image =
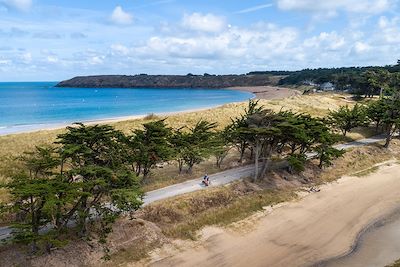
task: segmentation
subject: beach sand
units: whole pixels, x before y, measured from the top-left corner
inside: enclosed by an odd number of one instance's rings
[[[309,194],[297,201],[289,203],[274,209],[268,214],[263,216],[251,225],[251,230],[244,234],[228,229],[209,227],[203,230],[203,235],[196,247],[176,249],[162,255],[153,255],[153,259],[159,258],[149,265],[154,266],[308,266],[319,261],[348,253],[352,248],[361,231],[376,220],[390,214],[400,206],[400,166],[396,164],[380,167],[377,172],[365,177],[344,177],[333,183],[322,186],[320,192]],[[158,253],[162,254],[162,250]]]
[[[267,86],[258,86],[254,87],[234,87],[228,88],[226,89],[235,90],[249,92],[253,93],[256,97],[256,99],[265,99],[270,100],[277,99],[281,99],[294,96],[301,95],[301,92],[297,90],[288,88],[281,87]]]
[[[71,123],[57,123],[55,124],[43,124],[20,126],[15,126],[11,128],[5,128],[7,127],[0,128],[0,136],[8,135],[13,134],[26,133],[35,132],[45,130],[50,130],[48,131],[62,129],[72,125]],[[86,125],[107,124],[131,120],[136,120],[145,118],[148,114],[146,115],[137,115],[117,117],[83,121]],[[190,109],[182,111],[170,112],[157,113],[156,116],[167,116],[183,114],[203,111],[211,109],[216,107],[205,107],[207,108]]]
[[[276,87],[264,86],[260,86],[258,87],[243,87],[225,88],[231,90],[236,90],[246,92],[250,92],[254,94],[256,99],[280,99],[297,95],[301,94],[299,91],[292,89]],[[14,126],[10,128],[4,127],[0,129],[0,136],[4,135],[24,133],[34,132],[44,130],[55,130],[63,128],[72,125],[68,123],[55,123],[53,124],[40,124],[26,125]],[[142,115],[137,115],[107,118],[97,120],[93,120],[83,121],[84,123],[89,125],[100,124],[106,124],[137,119],[141,119],[147,116],[147,113]],[[213,109],[219,106],[212,106],[208,107],[195,109],[189,109],[181,111],[157,113],[157,116],[169,116],[173,115],[189,113],[194,112],[200,112],[206,110]]]

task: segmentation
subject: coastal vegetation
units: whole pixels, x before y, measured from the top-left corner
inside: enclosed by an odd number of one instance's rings
[[[302,170],[307,160],[306,153],[315,151],[318,158],[320,167],[331,164],[332,159],[341,155],[339,151],[333,148],[334,138],[321,119],[285,111],[275,112],[258,106],[258,102],[250,101],[246,112],[221,131],[216,130],[217,123],[199,120],[194,127],[173,129],[168,127],[163,120],[152,121],[144,124],[142,129],[135,129],[129,136],[108,125],[99,125],[87,126],[83,124],[67,127],[66,132],[58,135],[56,141],[50,146],[39,146],[21,156],[3,186],[11,197],[3,207],[3,213],[13,214],[14,233],[11,239],[16,242],[30,244],[32,254],[44,249],[48,251],[62,240],[69,240],[64,234],[69,231],[71,225],[80,237],[96,236],[101,243],[105,245],[107,235],[111,230],[111,226],[122,213],[138,210],[142,203],[142,191],[139,185],[147,180],[151,170],[158,164],[167,162],[175,159],[178,163],[177,173],[191,173],[194,165],[213,155],[217,157],[217,165],[221,165],[224,156],[233,144],[242,152],[250,149],[250,160],[255,163],[255,171],[254,181],[263,178],[270,169],[272,157],[284,159],[289,158],[293,169]],[[237,144],[243,142],[247,144],[243,147]],[[239,160],[244,160],[242,153]]]
[[[95,76],[75,77],[69,80],[60,82],[57,86],[60,87],[73,87],[96,88],[225,88],[237,86],[261,86],[272,85],[274,84],[274,80],[271,75],[211,75],[206,73],[203,75],[195,75],[190,73],[186,75],[152,75],[142,74],[129,76],[127,75],[107,75]]]
[[[335,133],[340,132],[344,137],[355,128],[371,126],[376,132],[386,134],[385,148],[389,146],[400,125],[398,119],[400,112],[399,94],[396,87],[392,86],[382,91],[379,99],[357,103],[342,95],[328,96],[303,96],[285,100],[286,108],[281,108],[282,101],[250,101],[245,107],[241,104],[230,105],[237,109],[230,112],[234,115],[227,119],[226,113],[213,113],[210,120],[204,118],[207,113],[202,113],[201,117],[188,118],[185,125],[183,120],[174,121],[175,117],[163,118],[155,116],[126,124],[117,122],[113,125],[91,125],[77,124],[66,129],[51,132],[54,137],[28,151],[6,156],[11,164],[3,164],[2,172],[6,197],[3,202],[2,211],[14,225],[13,241],[30,245],[31,253],[50,251],[55,247],[64,245],[76,235],[85,239],[98,240],[108,258],[107,238],[115,222],[122,215],[131,214],[141,207],[144,189],[151,183],[158,166],[169,165],[176,166],[175,175],[193,174],[194,167],[214,157],[216,170],[221,168],[225,159],[232,152],[238,162],[254,163],[254,175],[252,182],[257,185],[271,170],[272,163],[281,161],[286,162],[284,169],[289,175],[300,175],[314,166],[321,168],[331,165],[343,152],[334,148],[334,144],[344,139]],[[224,207],[214,211],[213,216],[206,210],[191,212],[202,215],[184,223],[177,223],[162,230],[170,237],[193,237],[195,232],[203,226],[224,221],[228,223],[257,210],[261,207],[291,199],[295,196],[290,189],[286,194],[261,187],[254,196],[238,195],[236,191],[215,192]],[[144,208],[145,219],[159,223],[160,209],[155,213],[149,208]],[[325,106],[310,104],[309,99],[329,100]],[[2,142],[18,136],[4,136]],[[191,216],[185,215],[176,215],[180,218]],[[291,100],[296,108],[291,109]],[[205,199],[207,203],[215,201]]]
[[[323,84],[323,83],[330,82],[334,84],[337,90],[344,90],[349,89],[355,93],[370,96],[380,94],[381,90],[386,85],[390,85],[390,78],[391,74],[397,74],[400,70],[400,60],[395,65],[381,66],[357,67],[330,68],[306,69],[298,71],[278,73],[285,76],[279,81],[279,85]],[[274,72],[258,72],[253,74],[272,75]]]

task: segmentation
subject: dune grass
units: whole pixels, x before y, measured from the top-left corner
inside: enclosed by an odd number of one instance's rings
[[[220,129],[224,127],[231,122],[231,118],[234,118],[242,114],[247,106],[247,102],[242,102],[238,103],[233,103],[202,111],[182,113],[166,116],[155,114],[150,114],[141,119],[135,119],[109,123],[117,129],[129,134],[132,130],[140,128],[142,124],[157,119],[166,119],[167,124],[173,128],[188,127],[192,126],[201,119],[216,122],[218,123]],[[54,130],[45,130],[34,132],[0,136],[0,183],[6,179],[8,171],[17,157],[23,154],[23,152],[32,150],[35,146],[52,144],[56,139],[57,135],[64,132],[64,128]],[[348,95],[336,94],[315,94],[313,95],[301,95],[279,100],[260,100],[260,104],[267,108],[277,111],[284,110],[291,110],[295,112],[308,113],[314,116],[324,116],[331,110],[335,110],[344,105],[349,104]],[[171,176],[177,178],[173,171],[166,175],[159,171],[153,180],[158,186],[147,185],[149,189],[153,189],[162,186],[170,184]],[[181,179],[188,179],[192,177],[196,177],[200,173],[208,169],[212,166],[211,162],[199,167],[196,176],[187,177]],[[3,192],[0,192],[0,200],[7,198]],[[210,173],[215,170],[212,167]]]
[[[207,225],[226,225],[245,218],[264,207],[291,200],[297,197],[295,191],[299,189],[298,183],[282,187],[271,181],[271,173],[264,180],[254,184],[248,181],[239,181],[233,184],[190,193],[160,202],[154,203],[144,208],[144,219],[156,223],[163,231],[165,235],[176,238],[195,239],[197,231]],[[392,149],[384,149],[382,145],[375,145],[355,148],[346,153],[343,158],[336,159],[331,167],[320,170],[314,164],[314,171],[310,171],[303,174],[316,184],[321,184],[334,181],[345,175],[351,175],[361,177],[365,176],[378,169],[375,165],[393,159],[400,159],[400,140],[393,140]],[[278,176],[291,174],[277,172]],[[296,180],[296,174],[292,178]]]
[[[388,267],[400,267],[400,259],[398,260],[397,260],[393,263],[389,265],[385,266]]]

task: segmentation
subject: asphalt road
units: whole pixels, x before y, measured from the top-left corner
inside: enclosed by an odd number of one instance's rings
[[[202,177],[197,179],[188,181],[152,191],[147,192],[144,198],[144,205],[147,205],[153,202],[188,193],[200,190],[203,190],[207,188],[202,183]],[[209,175],[211,183],[209,187],[213,187],[228,184],[235,181],[252,176],[254,172],[254,165],[248,165],[246,166],[240,167],[228,170],[211,175]],[[384,136],[377,136],[368,138],[344,144],[336,145],[335,148],[345,150],[356,147],[363,146],[386,140]],[[10,227],[0,227],[0,240],[10,237],[12,230]],[[314,156],[316,154],[310,153],[308,157]]]

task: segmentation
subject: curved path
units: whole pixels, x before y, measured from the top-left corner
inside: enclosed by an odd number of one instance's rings
[[[207,188],[201,185],[201,178],[197,179],[188,181],[152,191],[147,192],[144,198],[144,205],[147,205],[155,201],[161,200],[180,195],[200,190]],[[211,175],[210,174],[211,186],[218,186],[228,184],[234,181],[253,176],[254,170],[254,165],[248,165],[242,167],[231,169]],[[368,138],[348,143],[335,146],[338,149],[348,149],[367,145],[385,140],[385,136],[376,136],[374,137]],[[12,229],[9,227],[0,227],[0,240],[7,238],[11,235]],[[307,155],[311,157],[316,154],[311,153]]]

